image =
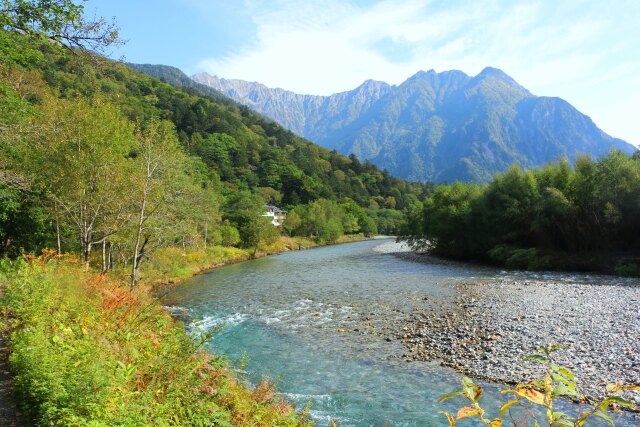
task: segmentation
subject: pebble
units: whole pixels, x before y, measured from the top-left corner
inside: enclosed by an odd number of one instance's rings
[[[401,340],[408,352],[402,359],[426,361],[440,360],[441,365],[451,367],[475,378],[502,382],[511,384],[526,381],[542,375],[542,367],[534,362],[522,360],[523,356],[534,353],[537,346],[557,343],[566,347],[554,354],[554,363],[571,368],[584,394],[594,402],[605,398],[605,385],[617,382],[640,384],[640,286],[626,285],[571,283],[555,283],[547,281],[495,281],[455,284],[459,296],[452,306],[443,308],[440,303],[422,299],[423,306],[417,307],[392,338]],[[640,402],[640,394],[631,393],[629,398]]]

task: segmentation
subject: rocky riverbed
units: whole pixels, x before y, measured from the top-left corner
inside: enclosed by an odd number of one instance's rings
[[[475,378],[510,383],[522,382],[541,375],[541,367],[534,362],[523,361],[521,357],[534,352],[535,347],[556,342],[567,346],[555,354],[557,363],[572,370],[587,397],[594,399],[603,398],[605,385],[612,383],[640,383],[640,283],[596,275],[591,282],[554,282],[525,279],[521,280],[505,275],[504,279],[480,280],[476,282],[454,284],[457,294],[453,303],[443,305],[441,301],[425,297],[421,306],[414,309],[392,338],[401,340],[408,352],[401,357],[408,360],[437,361]],[[425,262],[434,262],[428,258],[404,253],[399,256]],[[629,396],[640,405],[640,394]]]

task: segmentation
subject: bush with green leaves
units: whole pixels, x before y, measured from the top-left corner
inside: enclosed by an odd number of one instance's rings
[[[542,255],[538,249],[534,248],[514,248],[507,245],[499,245],[489,251],[489,257],[497,263],[513,269],[538,270],[543,270],[551,267],[550,257]]]
[[[467,405],[460,408],[455,416],[445,411],[441,412],[446,416],[450,426],[454,426],[460,419],[473,418],[486,427],[499,427],[506,423],[521,427],[532,425],[536,427],[544,425],[551,427],[580,427],[593,418],[600,418],[613,426],[614,422],[609,413],[610,408],[623,407],[636,410],[634,403],[622,396],[625,392],[640,391],[640,386],[632,384],[611,384],[606,387],[608,396],[600,402],[588,402],[585,396],[579,391],[574,374],[569,370],[554,363],[553,353],[563,347],[556,345],[536,348],[537,353],[524,358],[539,363],[544,367],[544,376],[502,391],[501,394],[510,395],[511,399],[502,405],[497,415],[490,415],[480,404],[483,388],[467,377],[463,378],[461,390],[444,395],[438,400],[442,402],[457,397],[462,397],[468,401]],[[578,402],[578,411],[574,414],[567,414],[556,409],[557,399],[567,398]],[[524,416],[517,418],[510,412],[517,407],[521,408]]]
[[[636,262],[624,261],[619,261],[616,265],[614,270],[615,274],[626,277],[640,277],[640,263]]]

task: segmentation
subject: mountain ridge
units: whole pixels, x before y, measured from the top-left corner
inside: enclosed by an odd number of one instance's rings
[[[612,137],[597,127],[591,119],[560,98],[536,96],[503,71],[493,67],[487,67],[473,77],[459,70],[437,71],[419,71],[398,85],[369,79],[354,89],[325,96],[300,94],[280,88],[270,88],[261,83],[232,79],[224,79],[204,73],[193,75],[193,80],[211,87],[283,125],[292,131],[323,146],[347,154],[353,154],[388,170],[393,175],[410,180],[439,182],[456,180],[486,182],[497,172],[502,172],[515,162],[525,168],[536,167],[564,157],[573,162],[581,153],[599,157],[616,148],[630,154],[635,148],[623,140]]]

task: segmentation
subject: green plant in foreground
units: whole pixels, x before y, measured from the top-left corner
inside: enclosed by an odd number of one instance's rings
[[[608,396],[600,402],[593,404],[586,409],[582,405],[587,402],[586,397],[580,393],[577,387],[574,374],[566,368],[559,366],[553,362],[553,353],[563,347],[557,345],[552,345],[545,347],[536,347],[537,354],[526,356],[525,360],[535,361],[543,365],[545,374],[543,378],[530,381],[510,389],[504,390],[500,393],[513,395],[513,399],[503,404],[499,412],[499,416],[492,419],[481,406],[479,402],[483,392],[482,387],[466,377],[462,379],[462,390],[447,394],[440,397],[440,402],[459,396],[466,398],[470,404],[459,409],[455,417],[446,411],[441,411],[447,418],[451,427],[458,421],[465,418],[477,418],[485,425],[489,427],[501,427],[507,416],[513,425],[528,426],[532,422],[535,427],[546,425],[550,427],[570,427],[583,426],[589,419],[594,417],[604,420],[613,426],[615,421],[608,415],[608,409],[623,407],[635,409],[635,405],[619,395],[627,391],[640,390],[640,386],[634,385],[611,384],[606,387]],[[558,411],[554,408],[554,404],[558,398],[567,398],[575,400],[580,403],[578,414],[574,416]],[[515,405],[520,406],[524,411],[524,419],[516,420],[510,411]],[[535,406],[542,407],[545,415],[545,421],[532,410]]]
[[[14,391],[21,410],[31,425],[68,427],[147,426],[167,427],[174,426],[252,426],[310,426],[306,411],[298,412],[278,394],[270,382],[264,380],[254,387],[223,357],[205,352],[202,347],[216,330],[208,330],[199,337],[191,336],[161,308],[146,288],[141,287],[132,292],[128,284],[105,275],[86,273],[76,257],[24,257],[14,262],[0,260],[0,286],[4,290],[0,302],[0,316],[6,325],[3,332],[9,347]]]

